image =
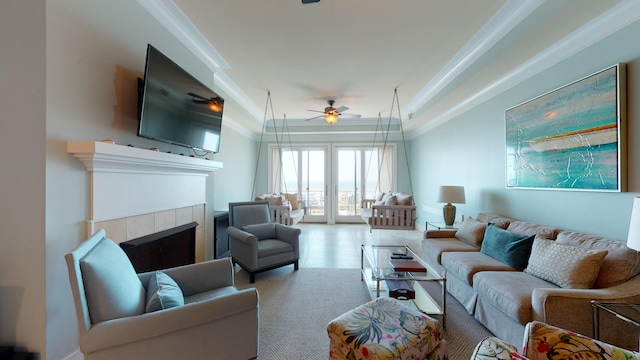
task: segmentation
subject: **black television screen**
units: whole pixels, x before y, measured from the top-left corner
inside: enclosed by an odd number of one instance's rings
[[[140,120],[138,130],[138,136],[159,141],[178,145],[194,149],[215,153],[219,152],[223,108],[224,100],[213,91],[183,69],[155,48],[149,44],[147,49],[147,53],[140,108]]]

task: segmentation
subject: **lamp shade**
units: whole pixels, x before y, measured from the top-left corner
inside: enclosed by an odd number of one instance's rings
[[[452,203],[465,204],[465,195],[463,186],[440,186],[438,195],[437,202],[442,203]]]
[[[628,247],[637,251],[640,251],[640,197],[635,197],[632,208],[627,242]]]

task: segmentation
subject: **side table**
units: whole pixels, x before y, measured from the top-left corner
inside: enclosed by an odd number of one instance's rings
[[[595,340],[599,340],[600,336],[600,309],[613,315],[617,318],[630,324],[638,328],[640,336],[640,304],[616,303],[606,302],[602,302],[595,300],[591,300],[591,302],[593,313],[593,331]],[[640,341],[637,348],[640,350]]]

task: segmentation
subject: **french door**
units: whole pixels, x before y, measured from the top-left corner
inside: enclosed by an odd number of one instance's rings
[[[353,146],[334,145],[334,160],[332,183],[334,191],[333,211],[335,223],[354,223],[361,222],[360,211],[362,199],[373,199],[378,191],[392,191],[395,178],[394,147],[390,146],[385,147]]]
[[[270,153],[270,186],[274,192],[298,194],[299,203],[305,210],[304,222],[339,223],[357,223],[362,222],[360,215],[361,202],[363,198],[372,199],[378,191],[394,191],[395,177],[395,145],[373,147],[364,145],[333,145],[329,153],[329,146],[292,146],[288,148],[279,148],[273,144]]]
[[[328,175],[326,171],[328,160],[328,148],[321,146],[316,147],[300,147],[282,148],[272,147],[271,176],[271,185],[275,192],[286,193],[294,193],[298,195],[299,204],[305,211],[304,222],[327,222],[327,202],[326,195],[328,187],[327,180]]]

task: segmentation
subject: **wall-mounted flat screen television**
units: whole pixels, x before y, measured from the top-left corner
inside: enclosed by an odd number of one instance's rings
[[[224,99],[187,72],[166,56],[149,44],[147,48],[147,53],[144,78],[142,85],[140,100],[140,120],[138,130],[138,136],[203,151],[217,153],[219,152]]]

